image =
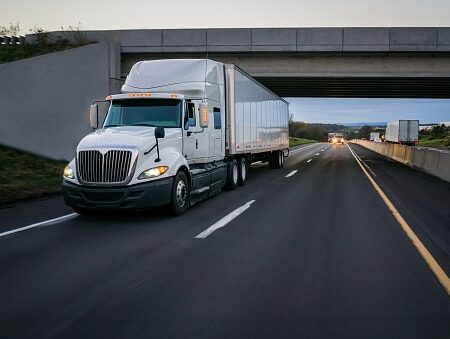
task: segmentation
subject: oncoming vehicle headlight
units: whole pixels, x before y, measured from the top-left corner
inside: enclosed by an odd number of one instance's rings
[[[168,166],[157,166],[159,167],[152,168],[147,170],[143,172],[139,175],[138,179],[145,179],[157,177],[167,172],[169,168]]]
[[[66,166],[64,169],[63,176],[66,178],[71,179],[75,179],[74,173],[71,167],[70,166]]]

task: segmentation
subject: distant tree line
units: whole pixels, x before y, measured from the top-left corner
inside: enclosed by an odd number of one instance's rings
[[[444,138],[448,136],[450,136],[450,127],[446,127],[443,123],[442,125],[438,125],[429,130],[424,130],[420,131],[420,135],[427,136],[431,139],[437,139]]]

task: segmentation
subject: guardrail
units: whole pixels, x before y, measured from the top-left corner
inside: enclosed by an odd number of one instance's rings
[[[389,158],[409,166],[423,171],[450,182],[450,152],[442,150],[420,147],[415,147],[389,143],[380,143],[364,140],[355,139],[351,141],[377,153],[381,154]]]

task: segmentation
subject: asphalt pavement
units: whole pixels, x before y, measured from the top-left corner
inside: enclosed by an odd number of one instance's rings
[[[245,186],[197,204],[181,217],[171,217],[163,210],[141,213],[104,214],[96,217],[71,216],[64,220],[29,228],[20,232],[5,234],[17,229],[73,213],[58,196],[0,209],[0,338],[430,338],[450,338],[450,297],[366,177],[346,145],[320,143],[293,150],[282,169],[269,169],[267,165],[255,164]],[[382,157],[357,145],[350,145],[370,169],[374,178],[439,264],[449,275],[450,261],[450,184]]]

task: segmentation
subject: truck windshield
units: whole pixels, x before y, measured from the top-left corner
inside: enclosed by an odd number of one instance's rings
[[[117,100],[113,101],[110,107],[103,127],[132,126],[146,126],[172,128],[181,127],[181,101],[174,99],[130,99],[128,100]]]

